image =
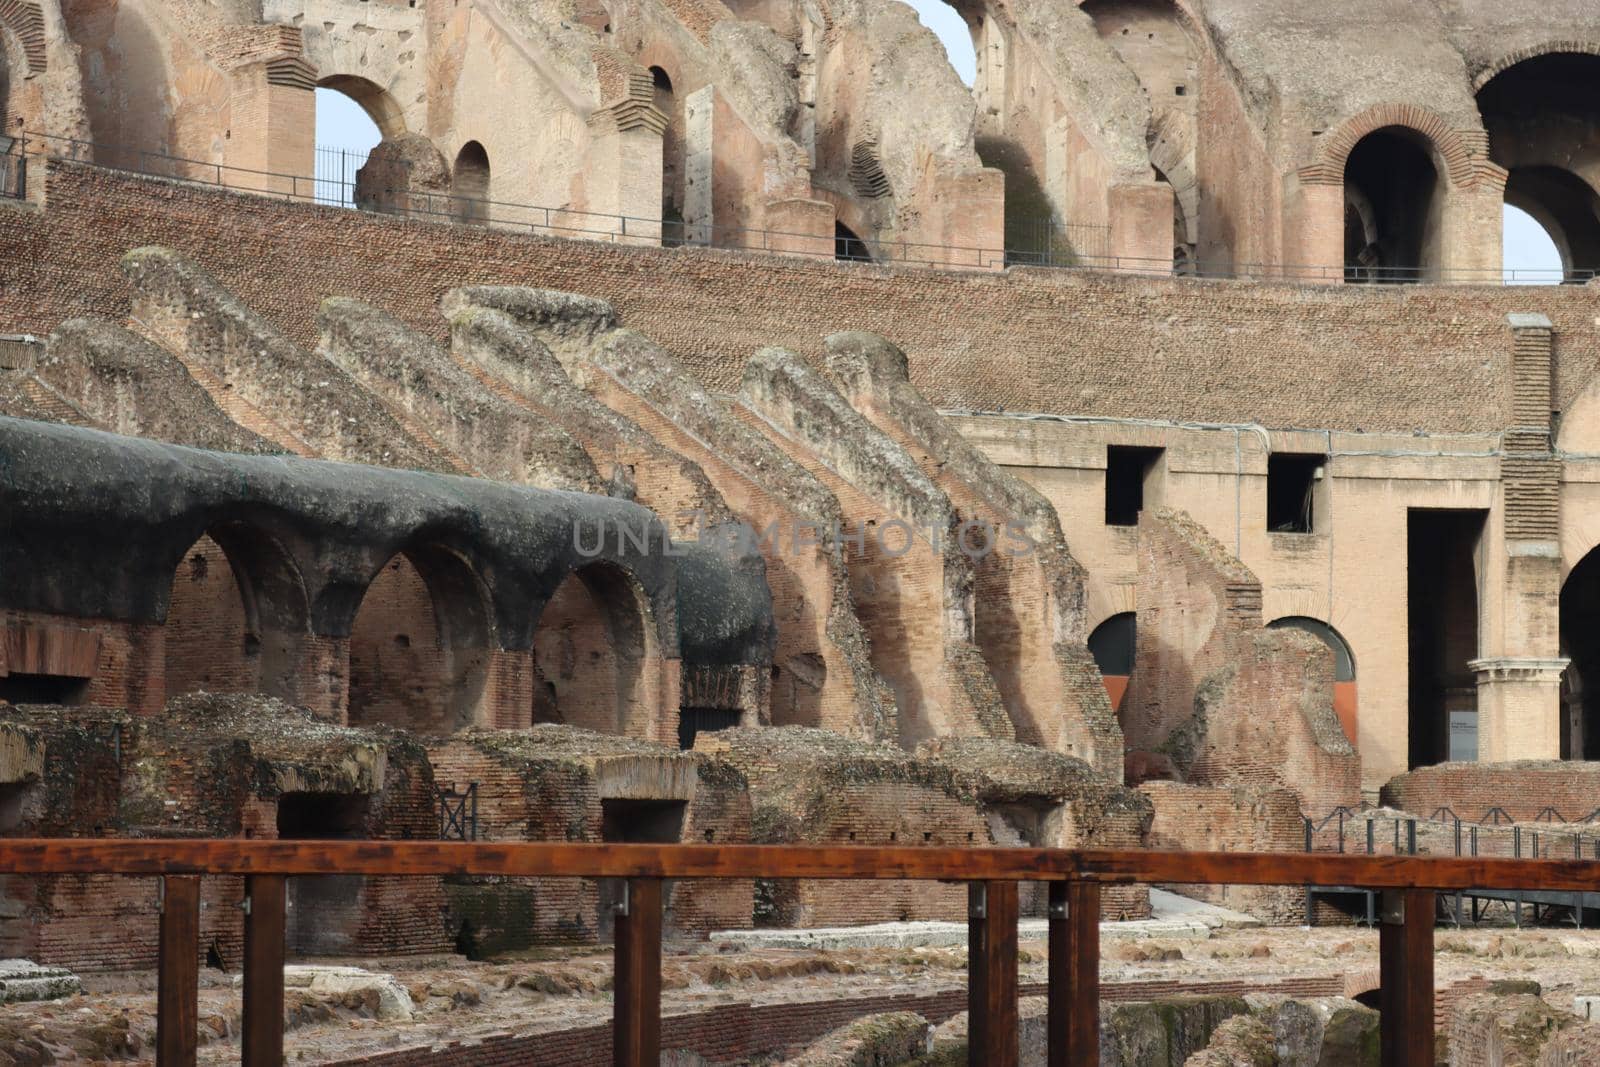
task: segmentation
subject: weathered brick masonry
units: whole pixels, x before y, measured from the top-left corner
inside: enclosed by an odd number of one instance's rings
[[[1506,313],[1534,309],[1550,317],[1555,331],[1556,408],[1565,408],[1600,357],[1589,295],[1581,288],[1303,287],[1257,283],[1168,280],[1055,270],[959,274],[691,249],[669,250],[543,239],[489,230],[420,223],[153,181],[56,162],[46,175],[46,209],[2,204],[12,253],[0,267],[0,329],[43,334],[75,314],[123,319],[130,305],[113,265],[127,249],[161,242],[195,257],[261,315],[305,348],[314,345],[317,304],[330,294],[363,298],[440,340],[446,329],[436,310],[447,289],[464,284],[523,284],[590,294],[613,302],[622,318],[674,351],[707,385],[732,392],[746,355],[764,345],[782,345],[816,359],[828,334],[855,327],[891,337],[912,356],[913,380],[937,406],[1367,430],[1496,431],[1508,424],[1510,365],[1503,332]]]

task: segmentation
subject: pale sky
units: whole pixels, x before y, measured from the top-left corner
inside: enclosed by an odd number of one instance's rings
[[[335,90],[317,89],[317,145],[348,149],[358,153],[369,151],[381,139],[378,129],[355,102]],[[1533,219],[1516,208],[1504,208],[1504,269],[1509,272],[1513,270],[1532,270],[1548,272],[1533,280],[1547,282],[1558,280],[1561,267],[1559,255],[1548,235]],[[975,78],[975,53],[967,26],[954,9],[941,0],[907,0],[922,22],[939,37],[956,72],[970,86]]]

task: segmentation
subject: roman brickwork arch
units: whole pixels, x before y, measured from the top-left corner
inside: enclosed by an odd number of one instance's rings
[[[1408,130],[1426,144],[1443,174],[1452,185],[1465,185],[1476,179],[1476,162],[1485,148],[1480,133],[1455,130],[1442,116],[1426,108],[1406,103],[1391,102],[1377,105],[1346,120],[1336,129],[1317,139],[1314,162],[1298,170],[1303,184],[1342,184],[1350,155],[1359,143],[1370,134],[1393,128]]]
[[[348,97],[359,105],[378,128],[384,140],[391,140],[403,136],[407,131],[403,111],[399,103],[390,92],[371,80],[361,76],[345,74],[332,74],[320,78],[316,84],[318,88],[334,90]]]
[[[1593,100],[1600,88],[1600,49],[1588,43],[1542,45],[1504,57],[1478,80],[1477,103],[1484,122],[1492,161],[1505,170],[1504,203],[1527,213],[1547,232],[1560,254],[1566,280],[1584,280],[1600,267],[1600,107]]]
[[[563,723],[602,733],[662,740],[676,739],[678,688],[675,675],[668,686],[668,671],[650,602],[636,578],[623,568],[612,563],[595,562],[576,568],[562,581],[542,610],[534,636],[533,721]]]
[[[389,724],[426,734],[444,734],[488,721],[483,704],[494,632],[487,595],[477,574],[462,556],[440,544],[423,542],[392,556],[372,579],[350,632],[349,725]]]
[[[1297,187],[1285,201],[1284,239],[1285,261],[1315,281],[1441,281],[1498,280],[1500,198],[1507,172],[1488,158],[1488,140],[1482,128],[1460,129],[1429,108],[1406,102],[1388,102],[1371,107],[1317,137],[1310,162],[1292,173]]]
[[[299,704],[305,695],[298,676],[309,633],[309,606],[300,571],[284,547],[268,533],[241,521],[223,521],[212,526],[185,554],[175,571],[166,619],[164,641],[166,694],[170,696],[188,692],[259,692]]]

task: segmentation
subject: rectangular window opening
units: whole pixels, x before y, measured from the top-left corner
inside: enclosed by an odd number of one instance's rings
[[[1148,503],[1155,504],[1153,483],[1163,452],[1160,448],[1111,445],[1107,447],[1107,458],[1105,480],[1105,524],[1111,526],[1137,526],[1139,514]]]
[[[1301,454],[1275,453],[1268,456],[1267,514],[1267,530],[1277,533],[1313,533],[1322,519],[1316,506],[1326,474],[1327,456],[1320,454]]]
[[[88,690],[89,678],[39,674],[13,673],[0,677],[0,700],[14,704],[77,705],[82,703]]]

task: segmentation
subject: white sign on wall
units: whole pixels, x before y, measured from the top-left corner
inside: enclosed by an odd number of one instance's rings
[[[1454,710],[1449,713],[1449,761],[1475,762],[1478,758],[1477,727],[1477,712],[1473,710]]]

